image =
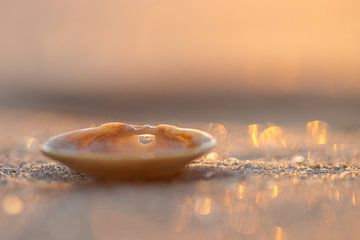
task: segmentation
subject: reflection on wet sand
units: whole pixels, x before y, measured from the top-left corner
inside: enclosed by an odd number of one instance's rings
[[[203,231],[214,232],[214,237],[219,229],[226,229],[226,235],[235,239],[242,236],[251,239],[321,239],[325,235],[334,240],[343,233],[343,228],[348,229],[347,236],[353,236],[348,239],[356,239],[357,229],[360,225],[356,219],[360,216],[360,212],[356,204],[356,197],[360,192],[360,182],[355,178],[333,179],[329,177],[309,179],[287,178],[280,178],[275,180],[265,179],[261,177],[251,177],[247,179],[242,179],[238,185],[234,185],[231,181],[224,180],[220,182],[212,181],[209,187],[208,197],[205,198],[196,191],[179,202],[178,209],[182,210],[176,213],[178,221],[175,226],[176,232],[193,233],[195,238],[197,233],[201,236],[206,233],[198,232],[203,224],[208,225]],[[212,205],[212,214],[201,214],[204,218],[199,218],[195,213],[207,213]],[[230,185],[223,190],[223,197],[219,197],[220,187]]]
[[[0,126],[10,126],[1,130],[4,137],[0,139],[1,160],[0,173],[0,240],[17,239],[88,239],[92,240],[125,239],[258,239],[268,240],[327,239],[358,239],[360,235],[360,211],[359,207],[360,185],[359,131],[345,132],[327,128],[326,141],[316,134],[324,134],[324,130],[315,130],[314,139],[310,141],[305,122],[293,127],[270,128],[261,141],[260,136],[267,128],[258,126],[256,131],[246,124],[203,124],[198,127],[211,131],[222,141],[217,149],[193,163],[178,177],[157,182],[124,182],[113,184],[100,184],[93,179],[71,170],[55,162],[49,161],[36,151],[36,146],[50,135],[92,124],[88,119],[67,120],[55,115],[39,115],[31,117],[24,115],[27,121],[11,128],[11,120],[0,119]],[[29,129],[27,125],[53,122],[57,123],[40,132],[38,127]],[[281,143],[286,136],[286,147]],[[315,123],[314,128],[321,129]]]
[[[12,223],[21,227],[25,230],[8,236],[9,231],[1,230],[5,239],[17,239],[10,237],[39,236],[40,229],[46,229],[42,233],[43,239],[58,239],[66,230],[68,239],[110,239],[114,236],[120,236],[124,239],[270,239],[278,240],[295,239],[328,239],[340,239],[346,235],[346,239],[357,239],[360,225],[357,220],[360,216],[357,198],[360,193],[360,181],[357,177],[334,175],[314,176],[309,178],[289,177],[239,176],[228,178],[218,178],[186,183],[129,183],[105,187],[89,184],[84,187],[78,186],[63,188],[63,194],[49,186],[53,183],[44,183],[51,192],[44,187],[33,190],[22,196],[6,195],[1,198],[3,214],[15,213]],[[28,202],[36,196],[40,196],[40,200]],[[9,220],[3,215],[0,221]],[[37,211],[29,211],[30,207]]]
[[[23,201],[17,195],[13,195],[12,194],[8,195],[5,195],[2,200],[2,207],[4,212],[9,215],[16,215],[22,212],[23,208]]]

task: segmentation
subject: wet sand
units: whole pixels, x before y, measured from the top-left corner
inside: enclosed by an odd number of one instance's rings
[[[176,122],[181,126],[196,127],[213,132],[219,138],[220,143],[215,152],[195,161],[176,177],[148,182],[141,181],[113,182],[98,180],[72,170],[41,155],[38,150],[39,145],[50,136],[68,130],[96,125],[105,121],[113,120],[106,116],[94,116],[36,110],[2,109],[0,123],[2,134],[0,145],[1,156],[0,173],[0,239],[193,239],[273,239],[277,240],[292,239],[357,239],[360,232],[359,217],[360,181],[359,154],[353,154],[351,159],[344,160],[340,158],[348,155],[330,155],[325,159],[318,158],[312,163],[295,164],[291,162],[292,152],[269,159],[269,155],[253,154],[245,151],[246,124],[234,121],[210,127],[208,122],[198,121]],[[331,136],[350,136],[348,141],[353,141],[352,149],[357,150],[360,145],[356,141],[358,134],[355,128],[350,131],[340,127],[331,129]],[[287,123],[289,129],[302,129],[305,121]],[[338,157],[340,161],[334,162]]]

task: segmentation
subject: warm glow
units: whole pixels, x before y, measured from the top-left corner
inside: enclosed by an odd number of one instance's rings
[[[316,120],[307,123],[307,132],[309,140],[311,143],[315,143],[320,145],[327,144],[327,123],[322,121]]]
[[[197,214],[205,216],[210,214],[212,205],[212,199],[209,197],[205,197],[207,198],[200,198],[195,200],[195,205],[194,209]]]
[[[356,206],[356,197],[354,191],[352,194],[352,205]]]
[[[18,1],[6,1],[6,11],[1,11],[0,77],[2,81],[1,90],[5,92],[3,82],[11,88],[31,84],[35,89],[48,87],[64,93],[70,91],[86,93],[97,92],[104,94],[111,91],[121,89],[130,94],[145,92],[159,93],[194,92],[201,94],[217,89],[221,92],[232,91],[249,94],[274,93],[282,94],[286,93],[345,94],[349,92],[360,93],[359,69],[360,59],[360,16],[357,11],[360,7],[360,2],[356,0],[340,1],[268,1],[264,0],[256,1],[247,0],[241,1],[183,1],[179,0],[135,1],[90,1],[60,1],[63,7],[59,7],[59,1],[41,1],[41,7],[36,8],[38,0],[21,1],[23,7],[19,8]],[[133,79],[142,78],[149,84],[141,84]],[[18,19],[27,15],[27,25]],[[202,78],[186,77],[187,75],[206,76]],[[88,4],[98,11],[87,10]],[[228,75],[234,75],[231,81],[226,79]],[[47,15],[43,17],[42,9],[46,9]],[[31,71],[31,69],[43,69],[40,71]],[[170,73],[174,74],[169,78],[165,77]],[[214,76],[210,82],[207,76]],[[32,30],[37,34],[28,34]],[[61,78],[61,81],[49,80]],[[110,72],[113,77],[106,77]],[[182,72],[177,69],[188,69]],[[101,77],[101,83],[96,82]]]
[[[335,194],[334,195],[336,200],[339,201],[340,201],[340,192],[339,191],[335,191]]]
[[[252,125],[248,125],[248,133],[251,140],[253,146],[255,147],[264,146],[283,147],[287,147],[285,136],[283,129],[276,125],[272,124],[260,133],[259,132],[259,125],[257,124],[250,124]]]
[[[277,240],[283,240],[283,229],[281,227],[277,226],[275,228],[275,234],[274,239]]]
[[[259,125],[257,124],[252,124],[248,126],[248,132],[251,139],[252,143],[255,147],[259,147],[259,138],[258,140],[259,134],[259,129],[258,131]]]
[[[14,195],[8,195],[4,197],[2,201],[2,207],[5,213],[9,215],[15,215],[21,213],[23,209],[23,202],[18,196]]]
[[[214,160],[219,159],[219,157],[218,153],[214,152],[211,152],[207,154],[207,156],[206,154],[204,158],[207,160]]]
[[[277,147],[287,147],[287,146],[284,133],[282,129],[278,126],[274,125],[271,125],[263,131],[260,135],[259,139],[261,144],[264,145],[271,145]]]
[[[243,199],[244,197],[245,188],[244,186],[240,184],[237,189],[236,196],[239,200]]]
[[[274,185],[272,189],[271,199],[272,198],[277,198],[279,192],[279,188],[278,185]]]

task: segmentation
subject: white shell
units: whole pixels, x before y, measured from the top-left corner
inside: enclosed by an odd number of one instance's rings
[[[199,157],[214,147],[216,143],[216,139],[208,133],[199,130],[186,128],[179,128],[174,126],[161,124],[157,126],[143,125],[129,125],[124,123],[116,122],[101,125],[97,127],[71,131],[51,138],[42,145],[41,149],[44,154],[63,163],[71,168],[97,176],[112,178],[146,178],[166,176],[171,175],[179,171],[187,164],[194,159]]]

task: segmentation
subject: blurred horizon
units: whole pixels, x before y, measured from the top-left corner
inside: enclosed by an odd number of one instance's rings
[[[360,116],[360,17],[358,13],[360,2],[354,0],[280,1],[225,0],[187,1],[144,0],[138,1],[112,0],[100,1],[90,0],[84,1],[5,0],[0,2],[0,105],[3,115],[26,111],[66,114],[72,117],[81,116],[119,121],[150,122],[156,120],[163,122],[172,121],[234,121],[246,123],[267,122],[281,123],[302,122],[319,119],[329,122],[333,126],[358,127]]]
[[[21,96],[21,92],[38,95],[77,95],[90,96],[98,94],[102,96],[130,95],[157,96],[210,96],[214,95],[279,96],[301,96],[356,97],[360,95],[360,16],[358,12],[360,2],[354,0],[282,1],[275,2],[264,0],[254,2],[249,0],[233,1],[167,1],[163,0],[131,1],[46,1],[42,0],[12,1],[1,1],[0,16],[1,37],[0,42],[0,94]]]

